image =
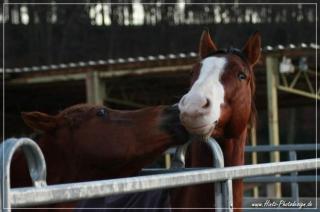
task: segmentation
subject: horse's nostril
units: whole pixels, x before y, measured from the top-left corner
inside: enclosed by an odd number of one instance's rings
[[[207,97],[205,103],[203,106],[203,108],[206,108],[210,107],[211,104],[209,99]]]

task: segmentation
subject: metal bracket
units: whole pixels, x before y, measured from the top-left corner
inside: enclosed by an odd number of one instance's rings
[[[41,187],[46,186],[46,175],[47,173],[45,160],[40,148],[34,141],[28,138],[24,138],[18,139],[13,138],[6,140],[0,144],[0,154],[1,156],[0,161],[0,165],[2,169],[1,180],[0,208],[5,212],[11,212],[10,185],[10,172],[11,162],[14,154],[18,149],[22,149],[26,157],[28,165],[30,175],[32,180],[33,186],[37,187]]]
[[[186,151],[191,142],[192,141],[190,141],[185,144],[178,147],[176,149],[173,159],[171,167],[172,169],[185,168],[185,157]]]

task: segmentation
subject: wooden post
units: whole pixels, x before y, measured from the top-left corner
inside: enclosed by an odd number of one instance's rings
[[[278,74],[279,62],[277,57],[271,56],[267,56],[266,61],[267,88],[268,104],[268,117],[269,139],[269,145],[279,145],[279,132],[278,111],[277,92],[278,78]],[[272,197],[281,198],[281,184],[276,182],[275,184],[271,184],[267,186],[267,193],[268,197]],[[280,155],[278,151],[270,153],[271,162],[280,162]]]
[[[106,90],[104,81],[100,78],[99,77],[99,73],[95,71],[91,71],[86,74],[86,78],[85,80],[86,84],[86,88],[87,102],[91,104],[98,104],[103,105],[104,100],[106,97]]]
[[[250,131],[250,136],[251,144],[252,146],[256,146],[257,142],[256,128],[255,126],[251,126]],[[257,164],[258,161],[257,156],[257,152],[252,152],[251,156],[252,160],[252,164]],[[253,196],[254,198],[258,198],[259,196],[259,190],[258,186],[255,186],[253,189]]]
[[[171,165],[171,157],[169,153],[167,153],[164,155],[165,159],[165,167],[166,169],[170,169]]]

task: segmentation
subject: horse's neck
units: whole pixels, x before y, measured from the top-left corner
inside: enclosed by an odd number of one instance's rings
[[[244,164],[244,150],[246,141],[247,133],[247,129],[237,138],[219,139],[218,142],[224,154],[224,158],[225,166],[231,166],[240,165]],[[208,147],[208,145],[203,142],[193,142],[191,145],[189,154],[191,154],[187,156],[187,165],[197,167],[195,166],[202,167],[212,167],[213,165],[212,157],[212,153]]]
[[[20,187],[31,186],[32,184],[29,172],[27,161],[23,151],[22,150],[17,152],[16,153],[13,158],[11,165],[11,186],[14,187]],[[58,180],[58,176],[62,176],[58,173],[62,173],[57,168],[62,165],[61,164],[61,157],[58,151],[50,146],[45,145],[41,141],[37,143],[40,147],[43,153],[45,158],[47,169],[47,182],[50,184],[54,183]],[[55,179],[51,178],[52,174],[49,172],[55,173]]]
[[[188,187],[177,190],[177,192],[173,194],[172,205],[178,207],[194,207],[198,208],[202,207],[209,208],[213,207],[214,199],[214,186],[211,184],[202,184],[196,186]],[[244,149],[246,141],[247,130],[243,130],[245,131],[238,138],[224,139],[218,141],[224,154],[224,158],[225,166],[233,166],[240,165],[244,164]],[[196,141],[191,144],[190,149],[186,158],[187,159],[186,164],[187,167],[213,167],[212,153],[208,147],[208,145],[203,142],[196,142]],[[234,208],[242,208],[243,190],[243,185],[241,180],[233,180],[233,192]],[[206,194],[206,198],[203,198],[203,194]]]
[[[244,151],[247,138],[247,130],[246,128],[238,138],[234,138],[226,139],[222,141],[219,141],[219,143],[221,147],[224,154],[225,167],[226,166],[232,166],[243,165],[244,163]]]
[[[128,148],[127,155],[118,165],[115,170],[111,170],[111,177],[124,177],[133,175],[138,173],[142,168],[151,163],[158,157],[167,149],[171,146],[178,142],[176,141],[166,134],[162,133],[159,133],[159,130],[152,129],[153,127],[146,132],[141,131],[141,132],[135,134],[135,138],[132,139],[132,143],[130,148]],[[139,131],[143,129],[145,128],[140,128]]]
[[[62,181],[63,176],[64,176],[68,173],[65,173],[65,167],[67,162],[66,160],[66,156],[59,147],[59,146],[56,139],[49,136],[49,137],[41,137],[38,143],[44,155],[47,167],[47,183],[50,184],[54,184],[58,183]]]

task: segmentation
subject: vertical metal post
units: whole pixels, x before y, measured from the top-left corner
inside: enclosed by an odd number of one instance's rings
[[[212,153],[213,161],[213,167],[218,168],[223,168],[224,166],[224,160],[223,153],[219,145],[214,138],[209,138],[206,142],[210,148]],[[215,211],[220,212],[221,212],[224,205],[225,201],[224,201],[226,197],[223,194],[224,191],[228,191],[225,189],[223,189],[224,186],[222,182],[216,182],[214,183],[215,195]]]
[[[285,143],[289,144],[293,144],[295,139],[296,129],[296,122],[295,124],[296,118],[296,109],[294,108],[290,108],[289,111],[289,116],[287,120],[288,122],[288,127],[287,138],[287,142]]]
[[[86,90],[87,102],[93,104],[98,104],[102,105],[104,100],[106,97],[106,90],[104,81],[101,78],[100,80],[99,73],[96,71],[92,71],[87,73],[85,82],[86,86]]]
[[[214,186],[215,190],[215,204],[216,212],[220,212],[224,208],[226,211],[231,212],[233,211],[233,201],[232,184],[232,180],[229,179],[223,182],[215,182]],[[208,145],[212,153],[213,161],[213,167],[218,168],[223,168],[224,166],[224,158],[223,153],[219,145],[216,140],[210,137],[206,141],[202,141],[204,142]],[[192,141],[192,138],[189,142],[177,148],[174,157],[172,164],[172,168],[180,168],[185,167],[185,154],[187,149],[189,145]]]
[[[277,92],[278,78],[278,74],[279,62],[277,57],[270,55],[272,56],[267,56],[266,61],[267,88],[268,102],[268,114],[269,136],[269,143],[272,145],[279,145],[279,134],[278,111]],[[267,196],[272,197],[281,198],[281,183],[276,183],[273,185],[269,185],[267,188]],[[271,162],[280,162],[280,155],[278,151],[276,151],[271,153]]]
[[[291,184],[291,193],[293,200],[296,200],[294,201],[299,202],[299,186],[297,182],[296,181],[292,181]],[[296,151],[289,151],[289,160],[291,161],[293,161],[297,160],[297,156]],[[298,172],[292,172],[291,175],[292,177],[296,177],[298,176]]]
[[[190,143],[190,140],[189,142],[181,146],[177,147],[176,152],[175,152],[171,167],[174,168],[185,168],[185,157],[186,151]]]
[[[228,179],[228,180],[221,182],[216,182],[215,185],[215,196],[216,210],[217,212],[222,211],[222,208],[224,208],[224,211],[232,212],[233,210],[233,201],[232,184],[232,180]],[[206,142],[210,148],[212,153],[213,159],[213,166],[216,168],[223,168],[224,166],[224,158],[222,150],[220,146],[216,140],[210,137]]]
[[[226,201],[225,205],[229,208],[227,210],[230,212],[234,211],[233,210],[233,189],[232,180],[230,179],[228,179],[226,183],[228,191],[224,193],[228,195],[226,197]]]

